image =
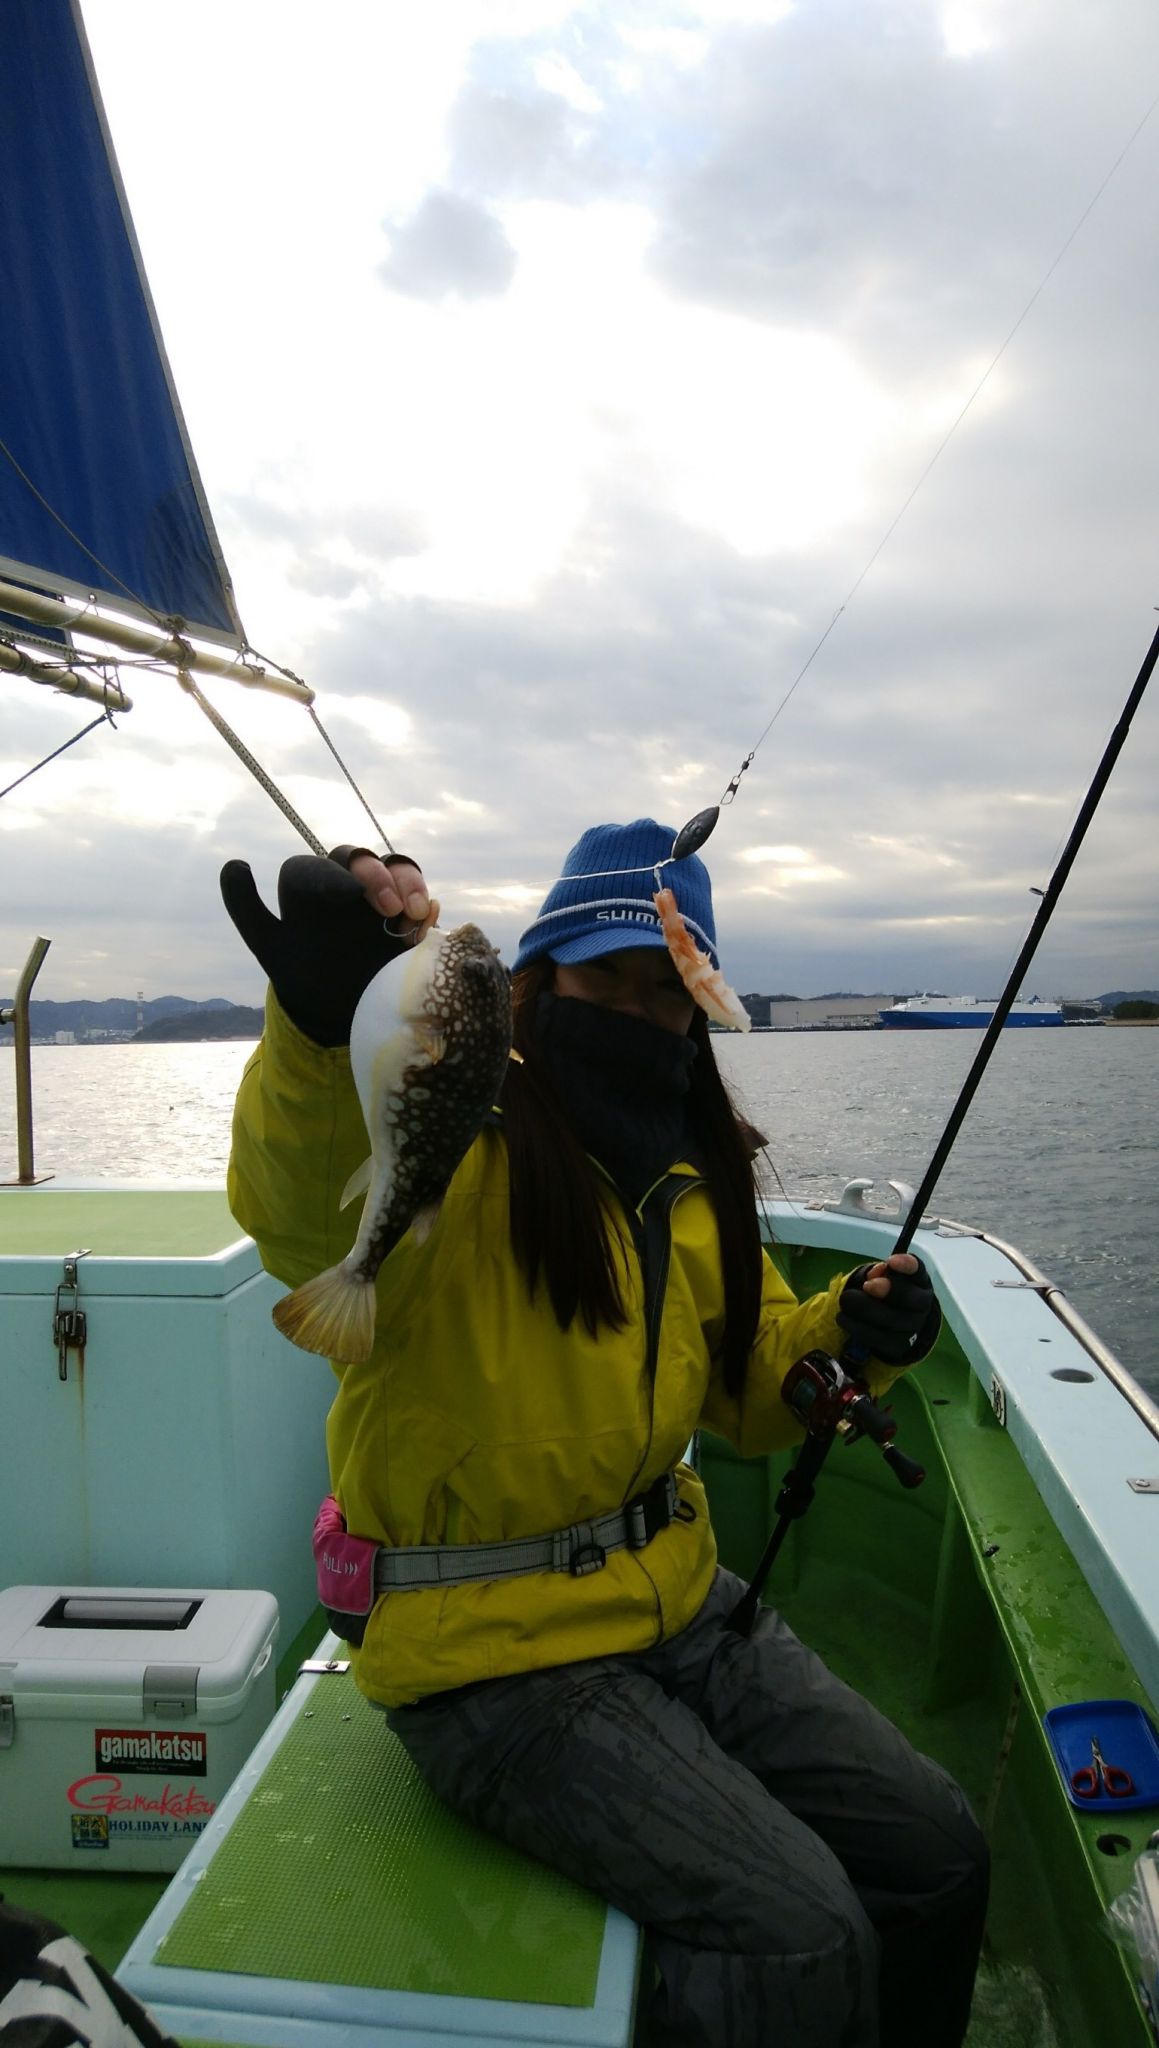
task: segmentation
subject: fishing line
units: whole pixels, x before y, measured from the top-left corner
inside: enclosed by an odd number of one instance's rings
[[[676,847],[695,826],[698,834],[683,850],[688,853],[703,844],[714,827],[721,809],[733,803],[742,779],[779,718],[888,543],[923,486],[1108,187],[1129,152],[1159,104],[1157,93],[1119,152],[1040,279],[996,353],[943,436],[806,659],[759,736],[722,793],[717,806],[698,814],[677,838]],[[684,857],[674,848],[674,858]]]
[[[1159,635],[1156,631],[1117,723],[1107,743],[1060,858],[1039,901],[1038,910],[890,1255],[907,1254],[1032,960],[1126,739],[1134,716],[1159,658]],[[791,1524],[809,1507],[818,1476],[837,1432],[825,1436],[809,1432],[784,1481],[777,1501],[778,1523],[744,1595],[728,1618],[728,1625],[743,1636],[751,1632],[768,1575]],[[997,354],[997,362],[1159,101],[1157,94]],[[733,801],[739,782],[790,695],[791,689],[730,784],[715,811],[699,814],[677,837],[673,854],[687,834],[699,845],[707,838],[724,803]],[[903,506],[903,513],[980,388],[979,384]],[[861,582],[900,517],[900,512],[857,581]],[[904,1484],[914,1484],[923,1476],[917,1467],[909,1478],[898,1468]],[[829,635],[839,611],[817,647]]]
[[[802,1214],[801,1207],[790,1194],[766,1142],[760,1148],[761,1156],[780,1193],[780,1197],[794,1214]],[[758,1194],[769,1235],[770,1243],[776,1241],[767,1204],[768,1198],[758,1182]]]
[[[734,802],[742,779],[835,628],[860,589],[933,470],[1070,249],[1159,104],[1157,93],[1132,131],[1027,300],[1013,325],[917,478],[758,737],[725,788],[717,803],[696,814],[677,834],[669,860],[677,861],[700,849],[715,828],[721,810]]]

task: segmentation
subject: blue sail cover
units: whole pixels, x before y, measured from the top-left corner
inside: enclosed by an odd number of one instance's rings
[[[192,633],[237,644],[243,637],[227,575],[186,436],[98,95],[84,32],[74,0],[0,0],[0,443],[0,573],[45,591],[98,595],[125,610],[181,618]]]

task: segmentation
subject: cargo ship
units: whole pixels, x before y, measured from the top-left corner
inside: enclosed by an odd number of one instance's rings
[[[890,1008],[879,1012],[881,1026],[892,1029],[984,1027],[990,1024],[997,1006],[997,998],[976,998],[972,996],[948,996],[934,991],[902,998]],[[1062,1005],[1036,996],[1013,1004],[1005,1021],[1007,1027],[1060,1026],[1064,1023]]]

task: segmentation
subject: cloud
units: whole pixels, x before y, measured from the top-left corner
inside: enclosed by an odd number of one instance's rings
[[[224,509],[237,528],[251,537],[285,542],[301,552],[321,546],[345,546],[380,564],[421,552],[426,543],[421,519],[414,510],[384,502],[333,507],[293,505],[272,495],[231,493],[224,500]]]
[[[349,507],[342,518],[341,531],[343,538],[361,553],[381,564],[421,553],[427,544],[427,538],[421,518],[413,511],[385,504]]]
[[[539,87],[518,93],[493,90],[474,83],[463,88],[448,123],[448,138],[455,175],[472,188],[497,195],[590,197],[590,184],[584,184],[584,168],[576,165],[576,137],[583,132],[563,98]]]
[[[516,253],[500,222],[483,207],[448,190],[430,190],[407,221],[386,226],[390,243],[389,254],[379,267],[379,277],[392,290],[421,300],[436,301],[454,298],[469,300],[499,296],[508,289],[516,269]]]
[[[299,588],[315,596],[346,598],[362,584],[363,578],[358,570],[316,554],[299,557],[288,569],[290,580]]]
[[[1151,213],[1159,130],[1145,129],[901,520],[894,519],[1137,119],[1159,48],[1154,11],[1128,0],[1091,15],[1045,5],[681,3],[647,17],[524,0],[455,17],[453,47],[417,50],[422,105],[400,147],[357,78],[358,121],[311,76],[333,51],[278,38],[279,86],[317,115],[283,191],[267,172],[277,112],[256,116],[254,163],[228,157],[239,200],[232,240],[190,167],[168,153],[149,94],[125,92],[115,113],[182,396],[250,630],[317,689],[320,715],[392,839],[420,858],[451,914],[475,913],[507,953],[586,824],[649,813],[674,826],[715,800],[757,748],[708,845],[727,974],[743,988],[997,988],[1008,970],[1153,629],[1156,436],[1152,389],[1159,274],[1137,256]],[[173,690],[141,677],[122,737],[99,733],[0,810],[0,947],[15,960],[47,919],[54,941],[44,993],[257,993],[261,976],[222,915],[215,872],[230,854],[250,858],[268,901],[295,833]],[[1046,994],[1156,984],[1154,792],[1159,783],[1159,711],[1144,705],[1040,953],[1033,982]],[[367,836],[371,824],[301,710],[222,687],[210,692],[325,843]],[[3,750],[17,770],[83,722],[83,708],[13,688]],[[383,79],[414,24],[375,6],[357,16]],[[188,293],[187,273],[214,264],[215,295]],[[151,67],[186,89],[159,43]],[[90,0],[100,43],[112,12]]]

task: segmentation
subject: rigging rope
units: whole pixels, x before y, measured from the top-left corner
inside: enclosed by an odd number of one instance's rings
[[[178,667],[178,680],[198,704],[217,731],[315,852],[322,854],[326,851],[245,744],[192,682],[188,670]],[[0,452],[47,514],[103,574],[164,633],[178,638],[184,629],[184,621],[162,615],[118,576],[76,533],[38,489],[6,442],[0,437]],[[394,852],[392,843],[320,721],[312,704],[306,707],[320,735],[389,851]],[[258,651],[243,637],[238,660],[243,667],[248,656],[287,679],[306,687],[301,677]],[[103,721],[96,719],[84,731]],[[9,790],[28,777],[22,776]]]
[[[325,855],[326,849],[310,830],[293,807],[225,719],[202,693],[187,669],[178,669],[177,678],[181,686],[192,698],[218,732],[316,854]]]
[[[723,791],[718,808],[731,804],[758,752],[996,368],[1159,103],[1157,94],[1134,128],[1023,307],[1019,315],[897,511],[763,729]],[[187,668],[177,666],[177,680],[315,853],[326,851],[245,744],[195,684]],[[88,546],[39,490],[2,437],[0,452],[43,509],[96,567],[167,634],[179,637],[185,622],[160,615]],[[307,708],[318,732],[390,853],[393,845],[324,728],[312,704]],[[677,843],[687,853],[709,836],[718,813],[705,811],[680,834]],[[0,793],[1,798],[105,720],[114,722],[107,711]],[[302,679],[243,641],[238,657],[242,666],[249,655],[290,681],[301,683]]]
[[[168,624],[142,599],[104,562],[95,553],[67,523],[40,491],[19,462],[6,442],[0,439],[0,451],[42,508],[67,536],[130,601],[140,607],[156,624],[168,630]]]
[[[366,800],[318,717],[315,707],[311,704],[308,708],[308,712],[320,735],[382,839],[387,851],[393,854],[395,850],[388,836]]]
[[[0,801],[45,766],[53,760],[57,758],[98,726],[106,722],[116,730],[115,720],[112,715],[112,707],[106,703],[106,708],[94,719],[82,729],[0,791]]]
[[[42,508],[82,553],[135,605],[166,635],[178,635],[184,629],[184,621],[161,614],[109,567],[69,525],[39,489],[19,462],[6,442],[0,437],[0,451]],[[271,669],[285,678],[306,687],[302,678],[253,647],[243,635],[238,658],[243,665],[246,657],[252,655],[257,662]],[[33,637],[22,633],[21,638]]]

